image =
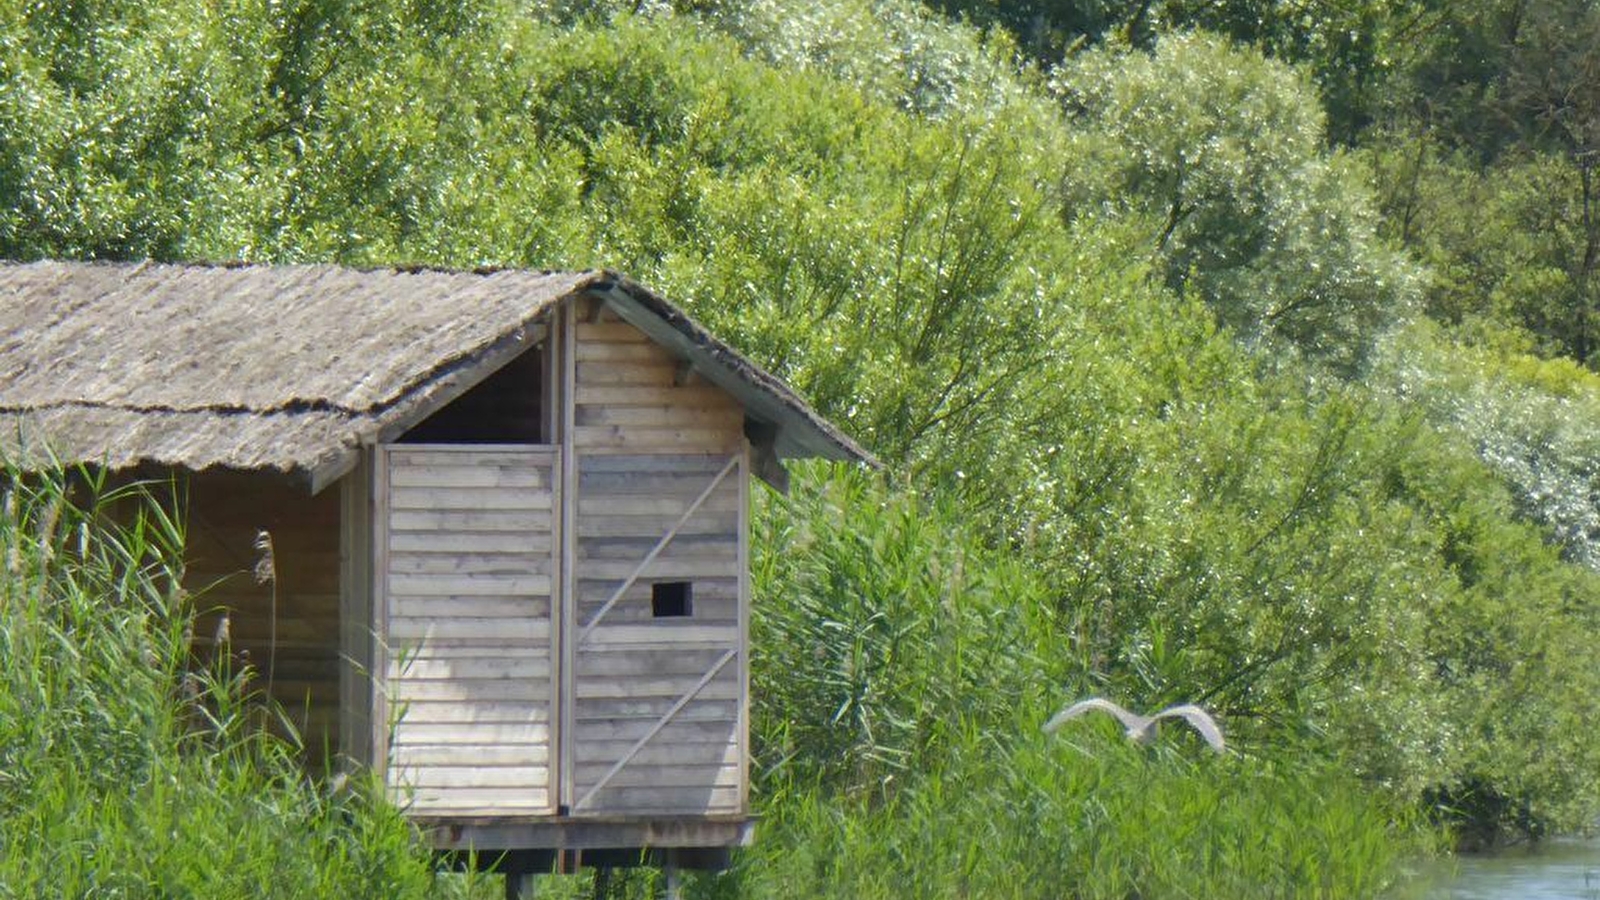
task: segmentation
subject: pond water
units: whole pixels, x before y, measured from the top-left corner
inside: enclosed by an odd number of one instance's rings
[[[1531,848],[1516,848],[1491,854],[1462,856],[1439,863],[1423,874],[1412,890],[1402,891],[1402,896],[1419,900],[1578,900],[1600,900],[1600,841],[1550,840]]]

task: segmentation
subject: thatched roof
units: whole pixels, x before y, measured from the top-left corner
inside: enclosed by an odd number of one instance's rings
[[[0,265],[0,453],[27,463],[52,453],[65,462],[95,462],[118,468],[148,462],[189,468],[273,469],[304,477],[318,488],[353,465],[360,444],[390,439],[543,338],[542,313],[575,294],[591,292],[744,403],[751,416],[778,429],[778,454],[870,461],[870,455],[811,410],[791,389],[723,344],[663,299],[613,273],[453,272],[430,270],[358,270],[333,266],[234,266],[45,262]]]

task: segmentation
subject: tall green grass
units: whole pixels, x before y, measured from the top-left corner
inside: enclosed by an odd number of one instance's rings
[[[1325,768],[1299,770],[1241,757],[1216,758],[1135,747],[1110,730],[1079,741],[1059,741],[1052,747],[1026,736],[1004,735],[981,739],[988,751],[914,777],[897,790],[867,797],[842,797],[818,785],[796,790],[772,801],[760,840],[731,873],[709,884],[707,894],[723,897],[819,898],[984,897],[1102,900],[1240,897],[1355,898],[1376,896],[1396,881],[1404,857],[1427,849],[1421,833],[1353,779]]]
[[[26,475],[6,471],[0,525],[0,897],[233,898],[375,897],[398,898],[457,894],[472,888],[462,879],[438,879],[406,822],[359,779],[335,793],[307,781],[293,744],[261,727],[262,706],[246,694],[247,677],[223,659],[191,659],[189,633],[193,602],[180,588],[183,528],[138,487],[116,487],[92,472]]]
[[[1376,896],[1396,879],[1405,856],[1432,851],[1431,835],[1413,816],[1338,765],[1326,748],[1296,743],[1238,724],[1247,752],[1216,755],[1180,726],[1166,729],[1154,747],[1132,746],[1110,720],[1087,719],[1047,737],[1039,727],[1065,701],[1117,688],[1096,681],[1087,649],[1076,645],[1038,575],[985,543],[952,504],[923,502],[864,473],[818,467],[799,471],[789,498],[767,497],[757,518],[754,686],[760,831],[756,843],[727,875],[698,882],[704,895],[720,897],[1037,897],[1041,898],[1260,897],[1344,898]]]

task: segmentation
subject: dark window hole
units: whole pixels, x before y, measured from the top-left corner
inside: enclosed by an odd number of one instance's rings
[[[652,615],[657,618],[678,617],[689,617],[692,613],[692,584],[686,581],[658,582],[652,585]]]

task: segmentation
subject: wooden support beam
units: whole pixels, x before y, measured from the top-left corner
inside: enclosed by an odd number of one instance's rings
[[[341,481],[340,588],[339,618],[340,640],[339,678],[340,682],[339,745],[342,766],[371,768],[376,765],[372,748],[373,672],[374,625],[370,568],[372,562],[371,471],[373,448],[364,448],[362,462]]]
[[[691,384],[697,379],[697,372],[692,362],[688,360],[680,360],[674,372],[673,385],[677,387],[683,387]]]
[[[558,597],[554,598],[559,618],[556,624],[557,677],[558,689],[556,732],[557,809],[562,812],[573,802],[576,792],[575,712],[576,708],[576,642],[572,633],[578,617],[576,573],[579,537],[577,523],[579,496],[579,459],[576,450],[576,407],[577,385],[576,343],[576,301],[568,301],[560,308],[559,341],[551,344],[559,347],[560,457],[561,496],[559,532],[560,559]]]
[[[664,900],[681,900],[681,883],[679,869],[675,855],[669,852],[663,862],[662,868],[664,879]]]
[[[779,427],[747,416],[744,426],[744,433],[750,444],[751,473],[785,496],[789,493],[789,475],[777,453],[776,448],[779,436]]]

